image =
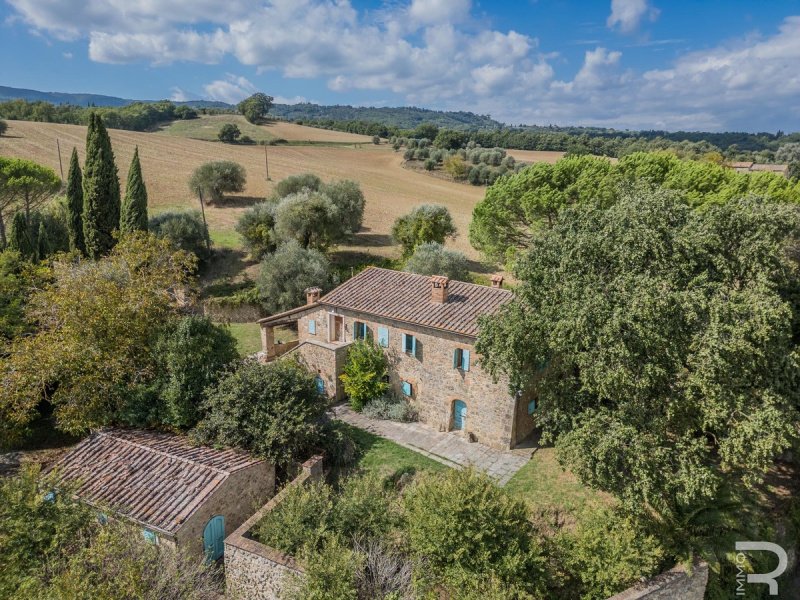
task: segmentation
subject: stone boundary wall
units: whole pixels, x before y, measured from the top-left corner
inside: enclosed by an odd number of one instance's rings
[[[264,310],[257,304],[246,303],[234,304],[216,301],[212,299],[201,302],[202,314],[216,321],[235,323],[253,323],[266,316]]]
[[[690,574],[683,565],[679,565],[652,578],[642,583],[638,584],[606,600],[703,600],[709,575],[708,566],[704,561],[694,564]]]
[[[226,596],[238,600],[278,600],[287,574],[303,574],[303,569],[292,556],[260,543],[249,536],[249,532],[267,513],[275,508],[286,496],[290,488],[321,479],[323,475],[323,456],[315,456],[303,463],[301,475],[285,486],[282,490],[246,521],[233,533],[225,539],[224,557],[226,585]]]

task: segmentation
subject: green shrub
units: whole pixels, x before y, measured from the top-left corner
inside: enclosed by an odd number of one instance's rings
[[[218,139],[223,142],[230,143],[234,143],[241,136],[241,132],[237,125],[231,123],[223,124],[218,133]]]
[[[365,416],[375,419],[399,421],[400,422],[409,422],[417,420],[417,413],[408,401],[395,395],[389,394],[383,396],[372,400],[366,403],[362,411]]]
[[[349,346],[343,374],[339,376],[345,393],[348,397],[350,405],[355,411],[361,411],[366,403],[382,396],[388,388],[388,384],[383,381],[388,371],[388,363],[382,350],[369,340],[359,340]]]
[[[389,532],[396,520],[397,508],[395,498],[386,489],[383,481],[376,473],[348,477],[344,482],[333,508],[332,517],[332,529],[344,537],[364,539],[382,538]]]
[[[357,577],[362,568],[363,562],[363,555],[355,552],[344,543],[336,537],[328,538],[321,551],[309,553],[304,560],[304,574],[290,582],[284,594],[287,600],[359,600]]]
[[[321,429],[319,422],[327,409],[327,398],[318,392],[314,378],[305,368],[290,360],[284,359],[265,364],[249,361],[242,362],[236,370],[226,375],[214,386],[207,390],[204,408],[207,414],[194,430],[194,437],[201,443],[239,448],[268,459],[278,466],[285,467],[308,456],[319,441]]]
[[[665,554],[657,540],[639,527],[629,518],[609,509],[596,510],[580,520],[575,530],[559,534],[555,539],[565,572],[573,575],[575,588],[569,593],[587,600],[601,600],[620,592],[639,580],[656,574],[663,565]]]
[[[412,554],[419,560],[423,560],[434,576],[446,580],[449,573],[462,568],[475,576],[493,575],[508,584],[521,583],[531,591],[541,588],[545,577],[534,529],[529,521],[526,504],[513,498],[485,475],[470,469],[448,471],[444,473],[423,475],[408,488],[403,500],[405,529]]]
[[[190,252],[196,256],[201,263],[206,261],[211,257],[210,240],[207,228],[200,215],[199,211],[185,211],[183,212],[165,212],[150,218],[148,225],[148,230],[160,238],[168,239],[175,248]]]
[[[424,165],[425,170],[430,171],[434,170],[435,167],[437,163],[437,161],[432,158],[429,158],[425,160]]]
[[[298,555],[302,549],[315,550],[320,547],[324,536],[330,527],[333,504],[333,495],[332,488],[322,480],[305,485],[294,485],[288,488],[281,502],[258,522],[253,532],[260,542],[294,556]]]

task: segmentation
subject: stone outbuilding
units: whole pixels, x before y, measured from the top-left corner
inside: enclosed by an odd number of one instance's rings
[[[259,507],[275,494],[275,470],[272,464],[237,450],[220,450],[190,444],[185,436],[145,430],[107,429],[93,433],[60,459],[54,466],[61,479],[75,484],[77,496],[87,503],[112,510],[114,514],[140,526],[144,537],[154,543],[170,543],[215,560],[222,556],[225,537],[234,531]]]
[[[261,356],[267,362],[286,352],[274,342],[273,328],[281,326],[297,326],[299,340],[287,350],[316,374],[318,388],[335,401],[343,399],[344,393],[339,379],[345,364],[348,348],[355,340],[369,339],[383,349],[389,364],[389,383],[395,394],[405,397],[415,408],[421,421],[440,431],[457,431],[471,439],[498,449],[510,449],[530,434],[534,426],[535,400],[522,392],[510,393],[508,379],[502,378],[495,382],[482,368],[474,347],[478,334],[480,316],[493,314],[513,297],[512,292],[502,288],[502,277],[494,276],[490,286],[455,281],[442,276],[426,276],[379,268],[370,267],[323,296],[319,288],[308,288],[306,305],[260,320],[263,350]]]

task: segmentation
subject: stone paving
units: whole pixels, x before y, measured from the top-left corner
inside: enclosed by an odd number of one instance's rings
[[[444,464],[456,468],[470,465],[486,473],[501,485],[505,485],[518,470],[528,462],[536,447],[532,445],[525,445],[506,451],[496,450],[478,443],[470,443],[459,434],[454,432],[438,432],[421,423],[404,423],[393,421],[372,419],[354,411],[347,404],[339,404],[332,409],[336,418],[356,427],[369,431]]]

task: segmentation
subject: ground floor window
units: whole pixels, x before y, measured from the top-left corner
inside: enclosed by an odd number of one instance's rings
[[[527,409],[528,414],[531,415],[535,412],[537,405],[536,406],[536,401],[537,400],[533,399],[529,401]]]
[[[412,385],[410,382],[406,381],[401,381],[401,390],[404,396],[411,397],[413,389],[412,390]]]

